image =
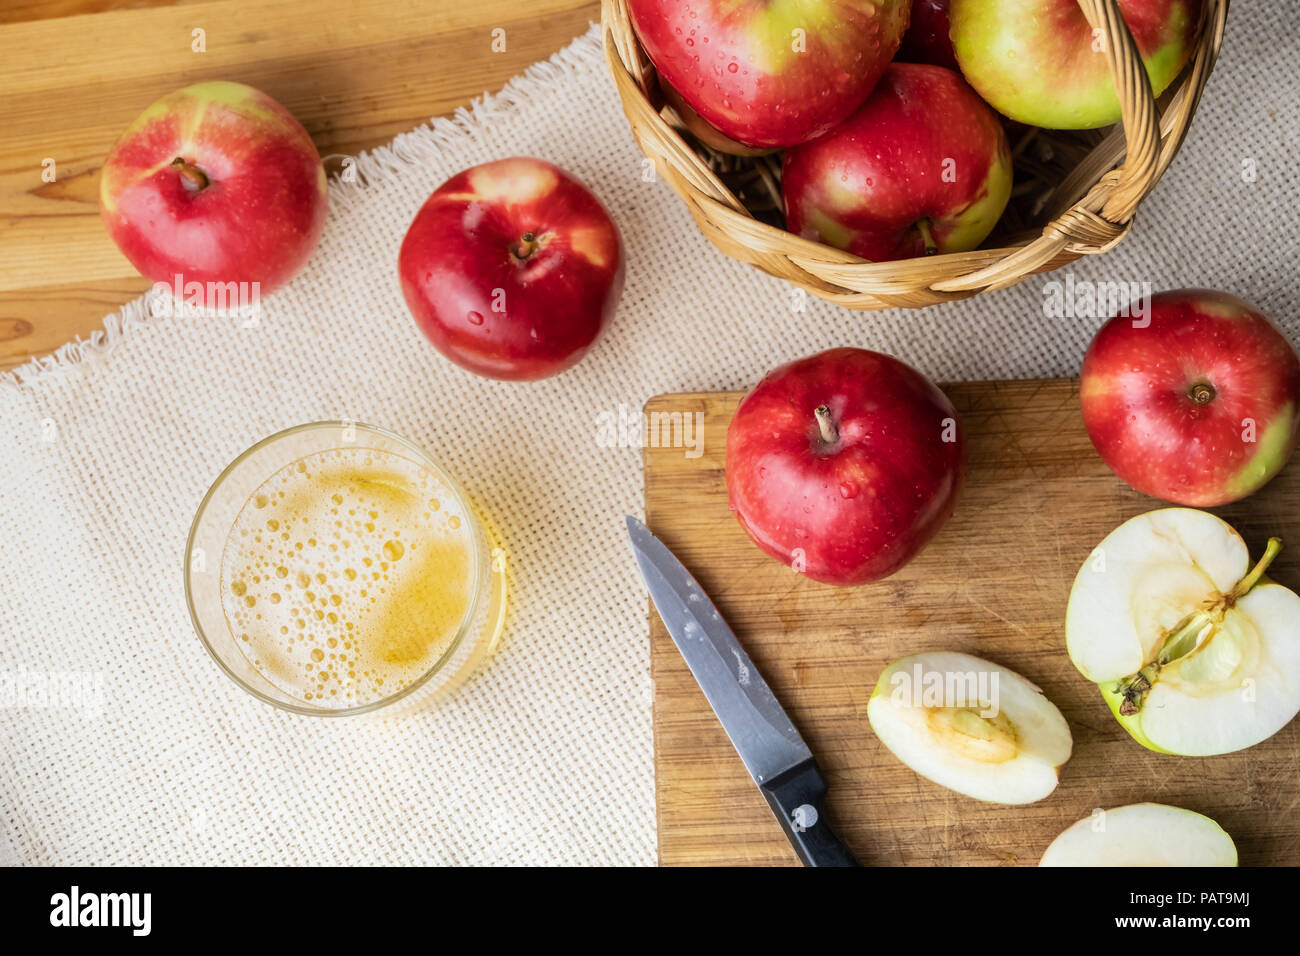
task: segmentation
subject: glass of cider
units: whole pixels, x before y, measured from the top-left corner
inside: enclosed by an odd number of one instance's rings
[[[500,638],[506,610],[506,557],[483,518],[456,482],[420,448],[397,435],[371,425],[334,421],[305,424],[274,434],[245,451],[216,479],[197,510],[188,540],[185,574],[187,600],[195,629],[211,656],[236,683],[262,701],[299,714],[334,716],[368,713],[399,702],[416,707],[454,691],[490,656]]]

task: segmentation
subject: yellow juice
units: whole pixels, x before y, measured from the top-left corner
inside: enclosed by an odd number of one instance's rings
[[[352,708],[390,697],[425,676],[452,647],[475,602],[475,520],[446,481],[409,457],[375,448],[342,447],[310,453],[275,472],[247,498],[227,536],[221,559],[220,594],[223,613],[237,647],[257,673],[293,699],[322,708]]]

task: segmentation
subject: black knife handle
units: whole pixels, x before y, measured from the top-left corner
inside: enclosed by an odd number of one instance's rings
[[[860,866],[852,854],[833,832],[826,817],[824,804],[827,787],[814,759],[808,759],[760,785],[760,789],[785,831],[801,862],[807,866],[855,867]]]

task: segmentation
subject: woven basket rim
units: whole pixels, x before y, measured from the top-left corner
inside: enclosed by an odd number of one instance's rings
[[[1115,247],[1130,231],[1138,205],[1160,179],[1181,146],[1221,47],[1229,0],[1202,0],[1199,34],[1188,63],[1157,105],[1134,41],[1115,0],[1076,0],[1091,25],[1106,37],[1104,52],[1120,101],[1122,118],[1043,202],[1050,216],[1035,236],[995,247],[887,262],[869,262],[844,251],[809,240],[756,218],[652,102],[649,90],[658,88],[655,70],[633,30],[626,0],[602,0],[602,31],[607,63],[631,128],[643,152],[684,201],[704,235],[729,256],[745,261],[828,300],[859,309],[925,306],[1011,285],[1033,275]]]

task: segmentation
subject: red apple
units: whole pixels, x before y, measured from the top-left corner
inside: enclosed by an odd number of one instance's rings
[[[959,70],[949,33],[949,0],[912,0],[910,22],[895,59],[902,62],[927,63],[948,68],[955,71]]]
[[[1077,0],[950,0],[950,37],[962,73],[985,100],[1010,118],[1029,125],[1055,129],[1080,129],[1106,126],[1121,119],[1120,103],[1104,55],[1104,36],[1095,33]],[[1193,51],[1204,0],[1118,0],[1118,9],[1133,36],[1154,94],[1160,95],[1176,78]]]
[[[1297,404],[1300,399],[1300,360],[1286,338],[1254,307],[1226,293],[1204,290],[1179,290],[1151,296],[1148,315],[1112,317],[1097,334],[1084,357],[1080,393],[1085,426],[1101,457],[1120,478],[1141,492],[1179,504],[1206,508],[1235,501],[1256,491],[1281,470],[1297,441]]]
[[[961,489],[964,467],[964,437],[954,409],[944,393],[914,369],[887,355],[854,348],[838,348],[791,363],[770,372],[742,401],[727,432],[726,475],[730,504],[745,531],[764,552],[815,580],[834,585],[855,585],[885,577],[901,568],[934,536],[953,511]]]
[[[602,203],[573,176],[543,160],[516,157],[483,164],[457,174],[434,191],[411,223],[400,250],[399,269],[404,297],[420,329],[448,359],[478,374],[498,379],[529,380],[551,376],[575,364],[591,347],[616,308],[623,287],[624,259],[618,229]]]
[[[832,133],[785,153],[783,180],[789,230],[875,262],[974,249],[992,232],[1011,194],[1012,162],[1006,137],[997,115],[953,71],[932,65],[893,63],[862,107]]]
[[[627,0],[630,17],[643,48],[664,80],[706,121],[727,137],[749,146],[768,148],[785,147],[804,142],[833,128],[862,103],[896,51],[906,26],[910,0]]]
[[[146,278],[183,290],[185,302],[216,309],[225,306],[236,282],[240,295],[254,298],[282,286],[304,265],[316,246],[326,219],[328,196],[325,172],[311,137],[284,107],[257,89],[233,82],[206,82],[179,89],[154,103],[132,123],[110,150],[103,167],[100,189],[100,215],[116,245]]]

